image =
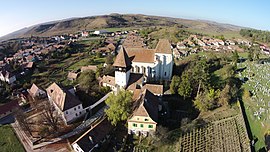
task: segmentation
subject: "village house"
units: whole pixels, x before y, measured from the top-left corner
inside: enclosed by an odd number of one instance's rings
[[[95,30],[93,34],[98,35],[107,34],[109,32],[106,30],[97,30],[96,32]]]
[[[23,68],[25,69],[29,69],[29,70],[33,68],[34,66],[34,62],[28,62],[26,63],[22,63]]]
[[[68,80],[73,81],[74,81],[78,78],[79,74],[78,72],[73,71],[69,71],[67,77]]]
[[[94,149],[100,147],[98,146],[102,146],[100,144],[104,143],[109,136],[108,135],[113,129],[113,127],[110,122],[106,119],[104,119],[99,122],[99,123],[92,127],[76,140],[71,144],[74,151],[79,152],[87,152],[94,151]]]
[[[85,72],[86,71],[91,70],[95,72],[97,70],[97,66],[93,65],[87,65],[89,66],[85,66],[81,67],[81,72]]]
[[[128,133],[131,134],[141,135],[140,134],[147,136],[149,134],[153,134],[156,130],[156,126],[158,122],[158,98],[147,89],[145,89],[141,94],[139,98],[134,104],[134,110],[131,116],[128,120]]]
[[[225,43],[225,45],[235,45],[235,42],[231,40],[226,40]]]
[[[49,100],[54,106],[58,113],[63,119],[65,122],[66,123],[68,124],[85,115],[85,111],[83,108],[81,101],[73,94],[72,95],[72,91],[67,90],[55,83],[51,84],[46,90]]]
[[[81,34],[82,37],[88,37],[89,36],[89,32],[85,31],[82,31]]]
[[[141,48],[145,47],[144,41],[143,38],[142,38],[134,33],[129,33],[123,43],[122,46],[128,48]]]
[[[157,96],[162,96],[163,94],[163,85],[155,84],[145,84],[142,88],[142,90],[146,90],[146,89],[150,91],[152,93]]]
[[[18,108],[19,108],[19,105],[17,101],[13,101],[9,102],[0,106],[0,119],[1,119],[11,114]]]
[[[6,83],[11,84],[15,82],[16,80],[16,76],[12,73],[6,70],[2,69],[0,72],[0,80],[4,82],[8,82]]]
[[[30,89],[27,90],[30,96],[34,99],[40,99],[46,97],[46,92],[38,87],[37,85],[33,83]]]
[[[92,52],[95,53],[99,52],[103,54],[101,55],[105,55],[104,56],[110,53],[114,53],[114,52],[116,48],[112,43],[108,44],[107,46],[98,48],[99,49],[93,49]]]
[[[174,58],[179,59],[181,56],[181,54],[177,48],[174,48],[173,50],[173,54]]]
[[[202,41],[198,39],[197,42],[198,45],[202,47],[205,46],[205,43]]]
[[[185,44],[183,43],[185,42],[178,42],[176,46],[178,50],[179,49],[186,49],[187,48]]]

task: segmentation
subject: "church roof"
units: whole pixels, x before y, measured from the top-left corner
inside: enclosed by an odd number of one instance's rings
[[[167,39],[160,39],[157,45],[156,49],[156,53],[158,53],[171,54],[172,53],[171,50],[171,45]]]
[[[154,49],[138,48],[126,48],[127,53],[129,57],[132,61],[133,62],[137,62],[150,63],[154,63],[155,55],[155,51]]]
[[[119,52],[117,56],[116,55],[116,59],[113,65],[113,66],[118,67],[127,67],[131,66],[131,62],[127,53],[125,49],[122,47]]]

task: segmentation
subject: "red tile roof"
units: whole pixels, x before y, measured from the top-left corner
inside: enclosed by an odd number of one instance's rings
[[[0,115],[5,113],[9,111],[15,109],[13,108],[18,108],[19,106],[18,102],[16,101],[12,101],[10,102],[9,102],[5,104],[0,106]]]
[[[171,45],[167,39],[160,39],[157,45],[156,49],[156,53],[160,53],[171,54],[172,53],[171,49]]]

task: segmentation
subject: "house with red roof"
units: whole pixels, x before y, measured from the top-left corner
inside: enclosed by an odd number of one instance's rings
[[[0,105],[0,119],[1,119],[9,115],[16,110],[17,107],[18,109],[19,105],[17,101],[12,101],[10,102],[9,102],[3,105]]]

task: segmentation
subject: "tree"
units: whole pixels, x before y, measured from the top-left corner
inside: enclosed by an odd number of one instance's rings
[[[81,90],[82,88],[87,94],[91,89],[92,91],[93,87],[97,85],[97,82],[95,74],[92,70],[87,70],[89,71],[82,72],[78,79]]]
[[[106,58],[105,63],[108,65],[112,65],[114,61],[113,60],[113,55],[109,54]]]
[[[220,96],[218,101],[219,105],[223,105],[221,106],[225,105],[229,105],[230,103],[231,98],[230,89],[230,85],[227,84],[224,88],[220,93]]]
[[[19,124],[23,131],[28,132],[32,137],[32,134],[30,124],[25,113],[24,112],[21,108],[19,108],[14,111],[14,115],[16,120]]]
[[[97,58],[101,58],[102,55],[101,52],[97,52],[96,55]]]
[[[237,51],[235,51],[233,52],[232,61],[233,63],[236,68],[239,58],[239,56]]]
[[[181,83],[180,78],[179,76],[173,76],[172,81],[170,85],[170,90],[172,94],[177,94],[178,93],[178,89],[180,85],[180,81]]]
[[[195,107],[201,111],[202,112],[204,112],[212,109],[216,107],[217,105],[217,100],[219,96],[220,92],[219,90],[209,89],[211,90],[208,90],[204,92],[197,95],[194,101],[194,103]]]
[[[223,73],[225,77],[226,78],[230,78],[234,76],[235,72],[235,66],[230,65],[226,65],[222,68],[224,69],[224,73]]]
[[[71,55],[71,54],[67,52],[68,53],[65,53],[64,57],[65,59],[70,57]]]
[[[191,97],[191,96],[193,89],[192,89],[189,77],[188,72],[184,72],[181,77],[181,82],[178,89],[178,94],[184,97],[185,100],[186,98],[187,97]]]
[[[108,120],[110,120],[112,124],[116,126],[118,122],[127,120],[129,115],[130,115],[132,103],[132,93],[128,91],[122,90],[115,95],[116,94],[112,94],[106,99],[105,103],[110,107],[104,112],[107,114],[108,118]]]
[[[249,49],[248,52],[248,57],[247,57],[249,61],[253,61],[253,50]]]
[[[44,113],[43,111],[42,115],[47,125],[51,127],[54,131],[57,131],[59,127],[58,127],[59,125],[58,120],[59,122],[59,118],[57,114],[54,114],[55,109],[54,108],[52,104],[51,103],[47,103],[49,104],[44,105]]]
[[[254,46],[251,48],[253,51],[253,59],[257,60],[258,61],[260,57],[260,51],[261,53],[259,46]]]

